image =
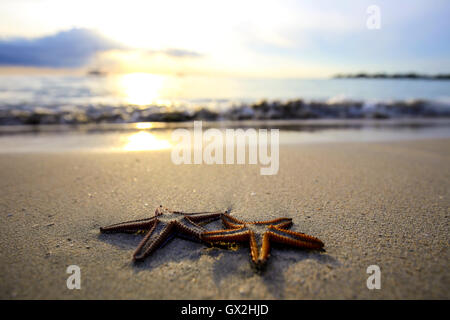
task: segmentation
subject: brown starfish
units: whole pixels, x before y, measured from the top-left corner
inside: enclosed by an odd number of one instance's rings
[[[292,225],[292,219],[288,218],[281,218],[268,221],[262,221],[248,222],[237,219],[225,213],[221,216],[223,224],[227,229],[202,233],[202,240],[209,242],[243,242],[250,241],[250,247],[251,259],[257,268],[264,266],[270,254],[270,241],[297,247],[311,249],[321,249],[324,245],[322,241],[312,236],[297,232],[285,230]]]
[[[135,233],[141,231],[147,231],[146,235],[138,246],[133,255],[135,261],[143,260],[155,250],[163,245],[176,234],[181,235],[186,235],[197,240],[201,240],[201,234],[207,230],[197,223],[207,223],[219,218],[223,212],[212,212],[186,213],[178,211],[174,211],[161,206],[155,209],[155,216],[149,218],[119,223],[100,228],[101,233],[114,233],[118,232],[131,233]]]

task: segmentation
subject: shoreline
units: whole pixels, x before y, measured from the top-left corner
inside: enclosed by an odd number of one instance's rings
[[[377,128],[402,128],[450,127],[450,118],[411,118],[389,119],[293,119],[289,120],[285,119],[271,120],[225,120],[219,121],[201,120],[205,128],[279,128],[280,130],[301,131],[313,131],[329,129],[354,129]],[[153,122],[114,123],[67,124],[13,125],[0,125],[0,136],[25,134],[66,133],[78,132],[87,133],[118,132],[123,132],[145,130],[169,130],[181,128],[191,129],[193,126],[193,121],[168,122]]]
[[[71,152],[108,152],[153,151],[170,149],[179,142],[173,140],[172,133],[178,129],[186,129],[192,133],[194,129],[194,122],[169,123],[147,122],[142,123],[83,125],[72,126],[64,125],[15,126],[0,126],[0,154],[14,153]],[[404,119],[400,120],[297,120],[245,121],[200,121],[204,130],[217,129],[222,133],[228,129],[256,130],[265,129],[270,130],[279,129],[279,145],[291,145],[360,142],[370,143],[379,142],[408,141],[450,138],[450,119]],[[207,140],[202,143],[208,144]]]

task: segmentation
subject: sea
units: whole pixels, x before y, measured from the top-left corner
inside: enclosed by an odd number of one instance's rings
[[[141,73],[102,75],[0,75],[0,151],[17,150],[18,146],[26,151],[38,146],[65,148],[74,146],[98,148],[107,145],[122,148],[123,132],[128,135],[148,131],[171,129],[182,126],[191,127],[193,120],[203,120],[206,127],[230,127],[279,128],[283,130],[283,139],[289,143],[302,141],[307,142],[364,141],[396,139],[450,137],[450,81],[441,80],[401,79],[284,79],[240,78],[178,75],[172,76]],[[86,133],[110,133],[94,139],[83,137]],[[58,133],[72,133],[62,136]]]
[[[46,76],[0,75],[0,125],[35,124],[127,123],[145,121],[181,121],[204,117],[208,120],[351,118],[437,117],[450,116],[450,81],[393,79],[279,79],[208,77],[204,76],[167,76],[142,73],[133,73],[118,75],[94,76],[85,75],[77,76],[45,75]],[[263,106],[258,108],[263,101]]]

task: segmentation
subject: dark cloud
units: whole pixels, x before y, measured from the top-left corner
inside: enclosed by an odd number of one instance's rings
[[[0,40],[0,65],[44,67],[56,67],[54,68],[66,67],[70,68],[83,66],[98,52],[115,49],[125,49],[122,45],[108,39],[96,32],[88,29],[73,29],[60,32],[53,35],[33,39],[19,38]]]
[[[33,39],[19,38],[0,40],[0,65],[17,66],[43,67],[62,68],[75,68],[85,66],[96,53],[109,50],[131,50],[131,49],[109,39],[94,31],[87,29],[72,29],[67,31],[62,31],[53,35]],[[182,49],[167,49],[158,51],[148,51],[149,54],[163,54],[174,58],[193,57],[200,57],[202,54]]]

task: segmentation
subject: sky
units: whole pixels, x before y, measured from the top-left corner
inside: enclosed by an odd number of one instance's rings
[[[169,0],[161,1],[7,0],[1,0],[0,5],[0,69],[7,72],[56,71],[74,72],[82,70],[99,69],[111,72],[145,72],[159,74],[200,74],[244,77],[287,78],[294,77],[313,78],[328,77],[338,73],[373,72],[389,72],[450,73],[450,0],[345,1],[322,0],[308,1],[245,1]],[[369,29],[366,22],[372,15],[367,8],[372,5],[379,7],[380,29]]]

